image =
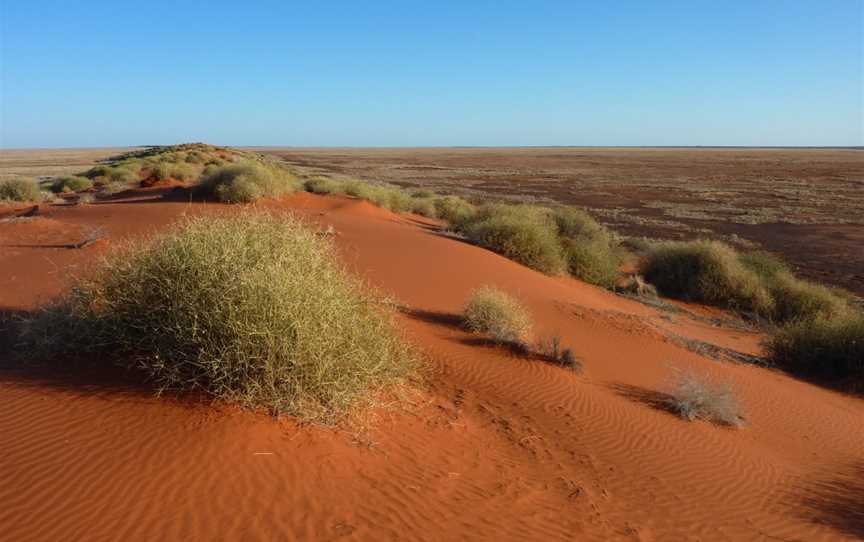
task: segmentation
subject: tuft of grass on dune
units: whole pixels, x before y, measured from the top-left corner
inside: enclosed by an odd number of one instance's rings
[[[23,202],[38,202],[44,199],[43,195],[38,184],[35,180],[26,178],[13,178],[0,181],[0,202],[4,201]]]
[[[646,256],[643,271],[646,280],[655,286],[661,294],[741,311],[753,312],[759,314],[769,314],[774,307],[773,300],[759,275],[741,263],[735,250],[722,242],[703,240],[685,242],[664,242],[653,245]]]
[[[216,197],[220,201],[231,203],[242,203],[251,202],[264,197],[273,197],[291,193],[297,190],[299,186],[297,178],[286,170],[252,162],[240,162],[238,163],[214,168],[208,171],[196,187],[195,192],[199,195]]]
[[[378,392],[402,381],[414,369],[417,357],[395,329],[389,309],[342,267],[331,244],[292,216],[249,211],[227,218],[203,217],[188,219],[173,231],[143,243],[134,244],[110,255],[94,277],[78,282],[69,295],[44,308],[25,323],[22,339],[28,355],[63,360],[65,355],[110,360],[141,374],[161,390],[203,391],[212,397],[322,422],[331,423],[358,406],[370,403]]]
[[[503,291],[492,286],[486,285],[478,288],[470,293],[463,309],[463,320],[466,326],[470,331],[490,336],[492,340],[498,343],[521,345],[525,345],[531,331],[532,325],[532,319],[527,309],[515,298]]]
[[[777,365],[793,373],[846,382],[859,389],[864,389],[864,314],[850,310],[842,315],[831,317],[820,316],[810,320],[804,319],[795,320],[780,328],[767,342],[767,348],[771,357]]]
[[[459,230],[471,241],[531,268],[549,274],[562,274],[567,266],[564,251],[552,221],[542,208],[525,205],[487,204],[478,208],[475,214],[459,226]]]
[[[89,179],[82,176],[65,176],[57,178],[53,181],[50,188],[52,192],[58,193],[79,192],[77,191],[87,190],[93,187],[93,182]]]

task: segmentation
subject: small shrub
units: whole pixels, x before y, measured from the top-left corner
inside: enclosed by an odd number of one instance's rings
[[[661,294],[738,310],[750,311],[769,316],[773,308],[773,301],[760,276],[741,263],[736,252],[726,244],[715,241],[699,240],[687,242],[666,242],[656,244],[647,255],[643,270],[646,280],[655,285]]]
[[[436,197],[434,201],[437,216],[447,222],[453,227],[457,229],[468,220],[476,213],[476,207],[469,202],[458,196],[444,196],[440,197]]]
[[[799,279],[786,272],[781,272],[769,281],[768,287],[774,301],[773,320],[781,323],[796,320],[809,320],[821,317],[833,317],[841,315],[849,309],[845,299],[827,287]]]
[[[0,181],[0,201],[6,200],[20,202],[37,202],[42,200],[43,198],[39,185],[35,180],[23,178],[13,178]]]
[[[108,173],[106,178],[110,184],[131,184],[139,181],[140,178],[137,170],[132,167],[124,166],[118,166],[111,169]]]
[[[111,359],[142,374],[161,389],[201,390],[217,398],[319,421],[331,421],[357,404],[369,402],[376,391],[401,380],[413,367],[415,358],[393,326],[390,313],[369,293],[369,287],[350,276],[337,261],[335,247],[293,217],[244,212],[238,216],[189,218],[179,227],[147,244],[136,244],[110,256],[93,278],[79,283],[66,298],[46,308],[26,323],[22,337],[31,354],[51,356],[71,355]]]
[[[793,372],[849,381],[859,385],[864,384],[864,314],[850,311],[845,314],[831,318],[820,317],[810,320],[798,320],[785,325],[767,341],[767,348],[771,357],[777,365]]]
[[[605,228],[597,222],[585,210],[570,206],[561,206],[553,209],[552,214],[560,235],[566,238],[575,238],[592,237],[606,232]]]
[[[740,425],[743,420],[740,407],[731,384],[727,382],[715,382],[709,375],[701,375],[689,370],[677,370],[669,391],[669,397],[668,402],[670,409],[683,418],[691,421],[700,419],[725,425],[736,426]]]
[[[781,273],[791,273],[789,267],[779,258],[768,252],[759,250],[745,252],[738,257],[743,265],[764,279],[769,280],[774,278]]]
[[[437,212],[434,199],[432,198],[415,198],[412,203],[411,210],[413,213],[430,218],[434,218],[437,216]]]
[[[479,208],[475,215],[460,226],[460,231],[473,242],[529,267],[548,274],[558,274],[563,272],[567,266],[564,253],[554,225],[545,212],[535,207],[519,205],[488,204]]]
[[[409,212],[412,208],[412,198],[406,193],[398,187],[387,185],[370,185],[371,193],[370,191],[369,199],[372,203],[397,213]]]
[[[112,169],[112,166],[102,165],[97,165],[92,168],[83,174],[83,176],[92,179],[96,179],[101,177],[105,177],[109,174]]]
[[[65,192],[75,192],[89,189],[93,187],[93,183],[89,178],[78,176],[63,176],[54,180],[51,186],[51,190],[56,193]]]
[[[563,347],[559,336],[555,335],[550,338],[545,338],[538,341],[537,350],[542,356],[555,363],[578,373],[582,373],[582,362],[574,354],[570,348]]]
[[[333,179],[325,177],[315,177],[304,181],[304,189],[309,192],[317,194],[337,194],[342,192],[342,188],[341,183]]]
[[[204,176],[196,189],[197,194],[207,196],[214,196],[222,202],[251,202],[263,197],[272,197],[293,192],[297,187],[297,181],[295,177],[284,169],[267,167],[253,162],[249,162],[220,167],[211,171]]]
[[[366,200],[370,200],[373,192],[370,184],[363,181],[355,180],[349,180],[343,183],[343,188],[344,194]]]
[[[466,302],[463,312],[463,318],[466,326],[470,331],[489,335],[496,342],[503,343],[524,344],[530,332],[532,325],[531,318],[527,310],[514,298],[499,289],[489,286],[483,286],[471,292]]]

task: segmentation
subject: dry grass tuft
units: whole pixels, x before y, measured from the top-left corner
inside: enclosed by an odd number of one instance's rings
[[[700,419],[730,426],[740,426],[743,422],[741,408],[735,395],[734,390],[729,382],[717,382],[708,374],[701,375],[691,370],[674,369],[675,374],[668,390],[668,405],[671,410],[683,418],[691,421]]]
[[[24,178],[13,178],[0,181],[0,201],[29,202],[35,202],[42,201],[44,197],[36,180]]]
[[[390,311],[370,295],[368,286],[351,277],[338,262],[333,246],[290,215],[275,216],[255,211],[228,218],[203,217],[185,220],[176,230],[144,244],[135,244],[111,255],[92,279],[79,282],[67,297],[48,307],[28,322],[22,335],[30,356],[86,356],[112,360],[142,374],[160,389],[201,390],[213,397],[323,422],[334,421],[357,405],[370,402],[379,390],[401,381],[415,366],[415,356],[392,325]]]
[[[526,308],[518,301],[508,294],[494,287],[486,285],[471,292],[466,302],[463,312],[463,319],[467,328],[472,332],[489,335],[496,343],[525,345],[530,334],[532,326],[532,319]]]

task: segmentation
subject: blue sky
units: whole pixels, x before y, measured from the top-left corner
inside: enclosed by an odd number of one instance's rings
[[[864,145],[864,86],[862,73],[864,1],[814,1],[558,2],[493,1],[378,2],[208,1],[158,2],[2,0],[2,33],[0,107],[0,144],[3,148],[161,144],[195,140],[230,145],[365,146],[478,145]]]

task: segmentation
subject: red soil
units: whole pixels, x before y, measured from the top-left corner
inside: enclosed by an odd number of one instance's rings
[[[0,372],[0,532],[8,540],[276,540],[487,540],[753,540],[774,539],[823,540],[864,537],[860,474],[864,460],[864,402],[764,369],[706,359],[669,340],[670,333],[758,354],[759,336],[717,327],[683,314],[667,321],[656,310],[571,279],[547,277],[490,252],[438,234],[427,219],[395,215],[358,200],[301,194],[266,206],[293,211],[336,232],[335,240],[349,268],[396,297],[406,308],[398,322],[428,358],[429,384],[406,409],[382,410],[370,430],[362,433],[306,426],[232,408],[152,396],[147,390],[87,376],[42,378],[11,371]],[[141,198],[134,201],[46,208],[38,219],[0,222],[0,312],[26,311],[68,288],[70,277],[87,271],[105,248],[63,249],[50,247],[79,241],[88,228],[103,227],[112,242],[161,230],[185,213],[233,212],[238,207]],[[532,311],[539,334],[558,334],[585,364],[583,375],[482,344],[454,324],[467,292],[482,284],[494,284],[518,296]],[[747,425],[739,430],[683,421],[654,406],[672,365],[710,372],[734,382],[746,411]]]

